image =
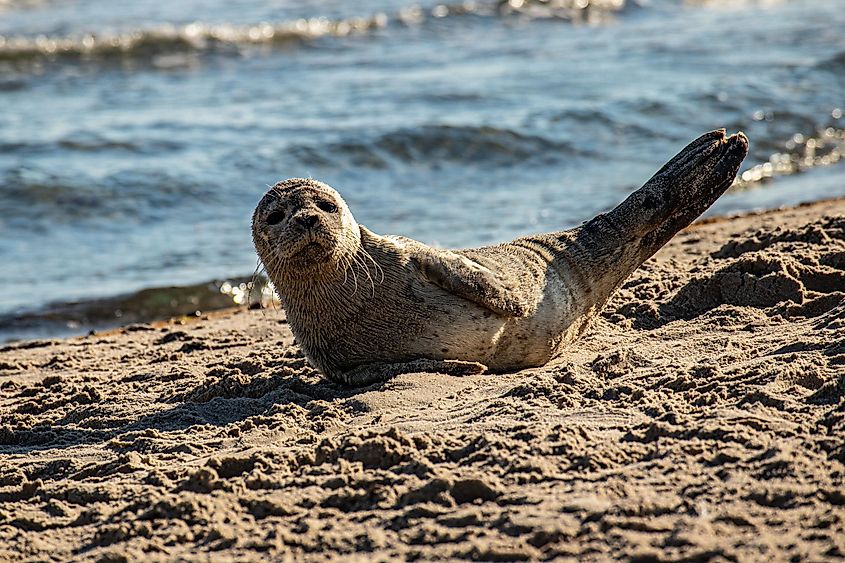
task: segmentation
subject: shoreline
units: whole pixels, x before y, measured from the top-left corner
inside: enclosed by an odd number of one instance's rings
[[[845,198],[700,222],[681,232],[626,281],[581,340],[548,365],[509,374],[460,377],[419,373],[360,389],[345,389],[322,379],[302,358],[280,310],[227,309],[198,318],[138,324],[80,337],[21,342],[0,349],[0,560],[27,560],[51,558],[99,561],[322,559],[331,558],[532,560],[558,557],[585,560],[630,559],[823,559],[845,557],[845,223]]]

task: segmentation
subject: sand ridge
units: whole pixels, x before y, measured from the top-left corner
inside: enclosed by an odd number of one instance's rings
[[[176,558],[225,560],[322,559],[353,555],[368,559],[538,560],[551,558],[665,560],[833,559],[845,555],[845,200],[694,225],[681,233],[625,283],[587,335],[562,358],[545,367],[497,376],[454,377],[413,373],[365,390],[344,389],[321,379],[299,354],[281,311],[233,311],[189,324],[138,325],[81,338],[13,344],[0,350],[0,559],[165,560]]]

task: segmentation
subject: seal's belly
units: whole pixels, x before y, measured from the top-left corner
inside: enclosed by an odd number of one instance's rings
[[[544,288],[530,314],[525,317],[508,319],[499,336],[495,353],[486,364],[491,371],[508,371],[544,365],[555,355],[575,315],[564,282],[555,276],[546,276]]]
[[[408,348],[414,350],[414,356],[436,359],[450,359],[481,362],[494,372],[507,371],[543,365],[551,359],[561,335],[559,330],[549,330],[550,324],[534,317],[505,319],[494,315],[488,318],[477,315],[463,316],[451,323],[431,327],[430,333],[408,344]]]
[[[375,307],[366,307],[356,315],[334,325],[301,322],[289,315],[291,327],[308,359],[318,368],[325,371],[345,371],[366,364],[406,362],[423,358],[438,360],[453,359],[477,361],[486,364],[495,356],[499,339],[508,321],[486,309],[444,291],[442,295],[432,296],[417,301],[384,299]],[[441,292],[440,288],[426,289],[433,292]],[[311,330],[296,330],[307,326]]]
[[[565,304],[561,303],[559,287],[548,287],[548,295],[543,295],[530,315],[519,318],[508,318],[497,315],[488,310],[473,303],[448,295],[444,300],[455,300],[448,309],[436,311],[424,330],[406,344],[408,350],[413,350],[414,356],[436,359],[450,359],[481,362],[492,371],[507,371],[543,365],[551,359],[561,340],[563,334],[570,322]]]
[[[444,292],[436,308],[427,307],[424,315],[426,319],[425,327],[416,334],[410,334],[406,346],[417,357],[424,357],[434,359],[450,359],[480,362],[486,364],[494,356],[499,339],[508,321],[477,305]]]

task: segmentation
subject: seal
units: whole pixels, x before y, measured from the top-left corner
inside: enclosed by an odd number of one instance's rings
[[[291,329],[309,362],[330,379],[347,385],[362,386],[408,372],[432,371],[457,375],[511,371],[545,364],[581,335],[623,281],[679,231],[701,214],[731,185],[748,150],[748,140],[742,132],[726,138],[724,129],[710,132],[693,141],[617,207],[571,230],[518,238],[502,244],[462,250],[441,250],[402,236],[379,236],[356,222],[346,203],[333,188],[316,180],[296,178],[277,183],[261,198],[252,218],[253,242],[281,300]]]

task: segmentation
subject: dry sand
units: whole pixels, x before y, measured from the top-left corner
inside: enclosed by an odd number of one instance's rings
[[[325,382],[301,359],[281,311],[232,311],[187,324],[143,325],[81,338],[13,344],[0,350],[0,559],[154,560],[179,558],[225,560],[327,558],[356,553],[359,559],[544,559],[548,558],[666,560],[821,560],[845,557],[845,199],[785,210],[699,224],[683,232],[628,280],[587,335],[562,359],[545,367],[506,375],[457,378],[434,374],[413,374],[355,392]]]

